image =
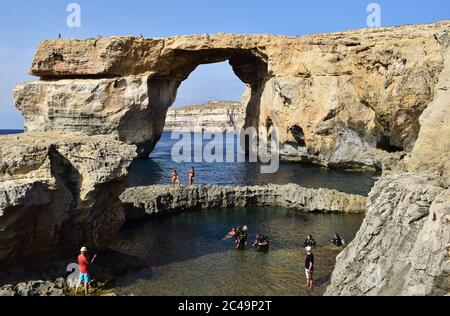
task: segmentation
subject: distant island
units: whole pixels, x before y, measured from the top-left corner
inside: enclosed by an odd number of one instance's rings
[[[196,132],[200,131],[213,132],[222,132],[235,131],[243,127],[245,120],[245,108],[240,102],[232,101],[209,101],[207,104],[190,105],[179,108],[172,109],[168,111],[164,131],[179,131]]]

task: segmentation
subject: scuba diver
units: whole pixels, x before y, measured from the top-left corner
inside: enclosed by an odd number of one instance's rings
[[[252,245],[252,247],[257,249],[259,251],[263,252],[267,252],[269,249],[269,241],[267,236],[259,235],[260,234],[256,235],[256,238]]]
[[[244,250],[247,244],[248,234],[248,227],[246,226],[242,226],[244,227],[238,227],[237,231],[236,248],[238,250]]]
[[[339,247],[343,245],[344,244],[342,239],[338,233],[335,233],[333,239],[331,239],[331,243],[335,246]]]
[[[316,241],[314,240],[312,235],[308,235],[306,241],[305,239],[304,245],[305,249],[307,247],[312,247],[312,248],[316,247]]]

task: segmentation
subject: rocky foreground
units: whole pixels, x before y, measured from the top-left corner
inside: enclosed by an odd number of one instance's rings
[[[284,185],[250,186],[246,187],[207,185],[179,188],[175,188],[168,186],[156,186],[129,188],[120,197],[123,204],[127,219],[133,220],[142,219],[149,215],[153,215],[161,213],[190,210],[259,206],[281,207],[306,212],[345,213],[365,213],[366,197],[342,193],[335,190],[321,189],[308,189],[294,184]]]

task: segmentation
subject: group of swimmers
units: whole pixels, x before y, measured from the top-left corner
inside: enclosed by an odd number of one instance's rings
[[[181,187],[181,182],[178,175],[177,170],[173,170],[171,177],[172,181],[172,186],[177,187],[175,186]],[[188,182],[189,186],[192,186],[194,184],[194,180],[196,175],[196,172],[194,167],[193,167],[188,170]]]
[[[236,228],[233,227],[227,235],[222,240],[227,240],[233,238],[235,239],[235,249],[240,250],[245,250],[248,243],[248,228],[245,224],[244,226],[239,226]],[[255,239],[252,244],[252,247],[258,250],[265,252],[269,250],[269,242],[268,237],[263,235],[257,234]]]

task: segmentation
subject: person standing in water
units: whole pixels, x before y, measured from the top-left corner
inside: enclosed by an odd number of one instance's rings
[[[312,248],[309,246],[305,248],[307,255],[305,262],[305,267],[306,283],[306,287],[311,290],[313,287],[313,283],[314,263],[314,255],[312,252]]]
[[[173,187],[178,186],[180,186],[181,185],[179,179],[178,175],[176,170],[173,170],[171,178],[172,178],[172,185]]]
[[[80,255],[78,257],[78,262],[80,274],[79,279],[79,283],[78,283],[76,288],[75,295],[77,295],[80,288],[82,284],[84,284],[84,288],[85,296],[89,296],[89,286],[91,281],[90,268],[90,264],[94,263],[95,260],[97,256],[95,254],[91,261],[88,254],[88,251],[86,247],[82,247],[80,251]]]
[[[194,167],[192,167],[192,168],[188,170],[189,184],[189,186],[192,186],[193,185],[195,176],[196,176]]]

